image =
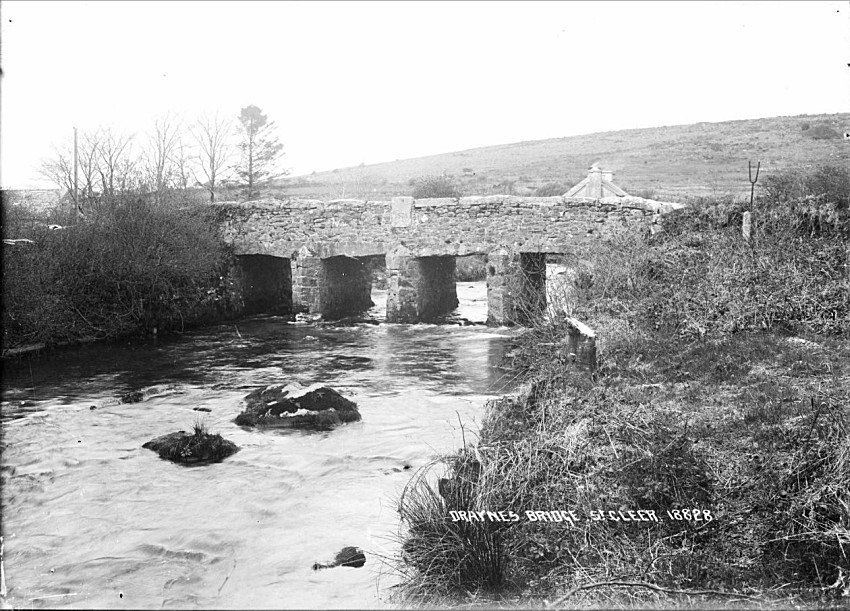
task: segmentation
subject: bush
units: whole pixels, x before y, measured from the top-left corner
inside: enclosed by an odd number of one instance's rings
[[[850,167],[825,165],[810,169],[792,169],[766,176],[762,184],[763,194],[760,198],[760,205],[769,207],[785,205],[791,202],[809,197],[821,197],[825,203],[835,204],[838,209],[847,209],[850,205]]]
[[[413,180],[414,186],[412,195],[415,199],[434,198],[458,198],[462,197],[462,193],[455,181],[445,176],[424,176]]]
[[[850,278],[845,272],[848,259],[847,241],[850,236],[850,220],[845,204],[844,181],[849,172],[836,168],[820,168],[813,171],[784,174],[775,177],[776,189],[760,199],[753,211],[753,237],[748,241],[741,238],[741,220],[747,204],[726,198],[699,202],[664,217],[664,232],[650,238],[625,231],[583,252],[593,282],[578,292],[585,314],[601,311],[639,316],[653,327],[695,338],[739,330],[780,329],[845,334],[850,327]],[[824,194],[797,199],[782,186],[797,183],[808,185]]]
[[[487,259],[486,255],[470,255],[456,258],[456,280],[460,282],[475,281],[485,280],[487,276],[486,263]]]
[[[829,125],[821,124],[817,124],[805,132],[807,136],[817,140],[841,138],[841,134]]]
[[[184,324],[228,306],[230,296],[225,281],[228,258],[225,247],[216,234],[216,224],[203,206],[180,207],[137,200],[95,210],[85,217],[78,217],[71,213],[55,213],[43,219],[25,211],[7,210],[3,222],[3,238],[29,238],[34,242],[7,248],[3,258],[3,309],[4,347],[40,342],[50,345],[90,339],[110,339],[148,329],[181,329]],[[49,224],[61,225],[63,229],[51,230]]]
[[[537,188],[534,195],[537,197],[543,197],[562,196],[569,191],[569,187],[565,187],[562,183],[552,182]]]

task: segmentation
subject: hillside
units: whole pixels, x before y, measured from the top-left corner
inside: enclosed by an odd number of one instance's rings
[[[762,161],[761,177],[789,167],[824,164],[850,165],[850,139],[843,137],[850,129],[850,112],[830,115],[807,115],[625,130],[485,147],[419,158],[347,168],[284,179],[273,192],[280,196],[323,198],[348,197],[378,199],[412,193],[412,180],[420,176],[445,174],[456,178],[466,195],[502,193],[532,195],[536,189],[548,183],[558,183],[568,188],[584,177],[589,166],[595,162],[607,170],[614,170],[614,182],[632,194],[674,200],[687,196],[749,193],[747,162]]]

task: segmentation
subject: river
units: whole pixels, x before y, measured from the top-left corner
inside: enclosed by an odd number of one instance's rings
[[[383,559],[395,555],[399,525],[395,502],[413,473],[437,454],[452,451],[474,437],[486,400],[510,388],[498,366],[512,332],[506,329],[450,324],[461,318],[481,322],[487,317],[484,282],[457,283],[461,305],[445,324],[397,325],[384,324],[385,293],[374,292],[375,306],[365,320],[347,325],[287,322],[283,317],[259,316],[157,340],[78,347],[4,363],[2,390],[2,511],[8,603],[20,608],[372,608],[390,605],[396,577]],[[363,419],[330,432],[254,431],[233,425],[242,396],[261,385],[290,382],[327,384],[357,402]],[[141,445],[156,436],[190,428],[201,417],[211,430],[236,443],[242,450],[218,464],[188,467],[165,461]],[[312,563],[331,560],[342,546],[362,547],[368,557],[365,567],[313,571]],[[121,393],[142,388],[145,400],[125,405],[116,400]]]

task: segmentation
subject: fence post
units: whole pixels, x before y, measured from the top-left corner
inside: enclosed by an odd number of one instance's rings
[[[743,213],[742,230],[742,234],[745,240],[749,240],[751,235],[751,212],[747,211]]]

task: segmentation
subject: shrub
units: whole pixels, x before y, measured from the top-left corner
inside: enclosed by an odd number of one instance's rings
[[[486,255],[470,255],[456,258],[456,280],[461,282],[485,280],[487,275],[486,264],[487,259]]]
[[[656,199],[656,193],[655,189],[651,188],[643,188],[630,193],[631,195],[645,199]]]
[[[462,197],[462,193],[455,181],[445,176],[424,176],[414,180],[414,186],[412,196],[417,199],[432,198],[458,198]]]
[[[138,200],[94,210],[84,218],[67,213],[55,213],[43,220],[15,211],[7,212],[3,225],[3,238],[28,238],[34,242],[5,249],[3,260],[3,308],[4,346],[41,342],[49,345],[91,338],[110,339],[155,327],[164,330],[181,328],[185,324],[228,305],[229,293],[225,284],[227,251],[216,235],[216,225],[204,206],[181,207]],[[61,225],[64,229],[48,230],[50,223]]]
[[[550,182],[536,189],[534,195],[537,197],[543,197],[562,196],[570,189],[562,184],[557,182]]]
[[[764,206],[780,206],[798,200],[804,199],[811,196],[822,197],[825,203],[834,203],[840,209],[847,209],[850,205],[850,168],[839,166],[824,165],[811,169],[789,169],[773,175],[766,176],[762,184],[763,193],[759,202]]]
[[[841,138],[841,134],[829,125],[821,124],[817,124],[806,131],[806,135],[814,139],[819,140]]]
[[[780,328],[827,333],[845,333],[850,326],[850,279],[845,272],[850,223],[843,193],[846,170],[834,168],[820,168],[813,171],[778,175],[774,181],[775,190],[759,200],[753,211],[754,227],[751,240],[741,239],[741,219],[748,204],[727,198],[704,200],[665,216],[664,232],[650,238],[635,233],[616,234],[583,252],[593,282],[577,292],[585,314],[603,310],[616,315],[638,315],[655,327],[699,339],[722,332]],[[797,191],[790,192],[786,185],[799,183],[823,191],[823,195],[793,199]]]

